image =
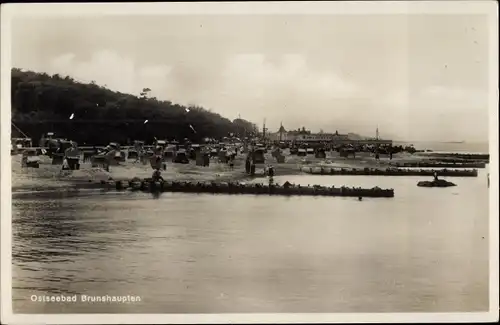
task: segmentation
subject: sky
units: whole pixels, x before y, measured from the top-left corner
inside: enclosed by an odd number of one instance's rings
[[[16,18],[12,20],[12,66],[33,71],[67,75],[86,82],[94,81],[111,89],[138,95],[145,86],[151,89],[151,96],[181,104],[202,106],[233,120],[239,116],[260,125],[265,121],[270,131],[277,131],[281,122],[287,130],[304,126],[314,132],[351,132],[374,137],[378,125],[381,137],[411,141],[459,141],[482,142],[488,140],[489,24],[485,15],[402,15],[326,15],[204,15],[110,16],[71,18]]]

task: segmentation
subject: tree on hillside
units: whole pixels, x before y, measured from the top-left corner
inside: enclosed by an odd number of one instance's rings
[[[233,120],[233,124],[235,127],[235,132],[234,132],[237,136],[241,138],[247,136],[252,136],[257,134],[258,132],[258,128],[256,124],[250,122],[240,118],[236,118],[238,119]]]
[[[142,92],[140,94],[140,98],[143,99],[147,99],[151,90],[150,88],[143,88]]]
[[[50,76],[46,74],[12,69],[11,79],[12,111],[12,119],[23,131],[35,139],[48,132],[52,132],[72,139],[80,143],[104,144],[114,141],[123,142],[130,138],[151,142],[154,138],[179,139],[188,138],[195,143],[206,137],[213,138],[220,138],[230,133],[243,133],[255,127],[252,123],[241,119],[232,122],[218,114],[198,106],[187,107],[167,101],[162,101],[149,97],[151,88],[144,88],[139,97],[110,90],[102,86],[77,82],[69,77],[63,78],[59,75]],[[68,119],[73,113],[75,118]],[[149,122],[144,124],[145,119]]]

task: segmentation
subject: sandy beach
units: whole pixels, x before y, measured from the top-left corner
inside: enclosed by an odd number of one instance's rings
[[[302,174],[301,167],[339,167],[343,168],[370,167],[386,167],[391,162],[401,162],[423,160],[422,156],[413,156],[405,153],[394,156],[392,160],[384,157],[377,161],[371,153],[359,153],[355,158],[351,157],[347,158],[340,157],[337,152],[329,152],[324,160],[313,156],[300,157],[293,155],[286,155],[286,162],[279,164],[269,153],[265,155],[266,163],[257,165],[255,178],[249,177],[245,172],[245,160],[244,155],[238,155],[235,160],[234,168],[230,169],[228,165],[212,160],[209,167],[196,166],[194,160],[187,164],[179,164],[167,162],[167,170],[161,172],[164,179],[180,181],[242,181],[265,177],[264,168],[269,164],[274,167],[276,176],[282,176]],[[81,163],[80,170],[72,171],[62,171],[61,165],[52,165],[50,157],[40,156],[41,161],[38,169],[21,167],[21,155],[14,155],[12,159],[12,191],[49,189],[50,188],[63,188],[84,183],[116,180],[129,180],[135,177],[142,178],[150,177],[152,173],[151,165],[129,160],[121,163],[117,166],[111,166],[109,173],[102,168],[92,167],[90,162]]]

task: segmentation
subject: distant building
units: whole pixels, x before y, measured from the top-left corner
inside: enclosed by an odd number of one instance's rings
[[[349,134],[342,134],[337,131],[334,133],[326,133],[322,132],[318,133],[313,133],[309,130],[307,130],[303,127],[296,130],[287,131],[281,123],[280,127],[276,133],[268,133],[268,139],[271,141],[282,141],[287,142],[291,141],[311,143],[325,142],[334,143],[349,143],[372,144],[392,144],[392,140],[373,139],[361,140],[350,139]]]
[[[313,133],[305,134],[300,134],[296,136],[295,141],[304,142],[340,142],[349,141],[349,138],[347,134],[339,134],[337,130],[335,133],[319,133],[311,134]]]
[[[334,133],[313,133],[309,130],[307,130],[303,127],[296,130],[292,130],[288,131],[281,125],[279,129],[276,133],[269,133],[269,140],[274,141],[287,141],[310,142],[325,142],[346,141],[349,139],[347,134],[339,134],[338,131]]]
[[[280,128],[278,131],[279,140],[282,141],[283,141],[283,137],[286,137],[287,133],[286,129],[284,128],[282,124],[281,123]]]
[[[306,128],[299,129],[295,130],[288,131],[284,128],[282,124],[281,123],[279,130],[275,133],[269,133],[268,136],[269,140],[274,141],[295,141],[298,136],[311,134],[311,132],[304,129]]]

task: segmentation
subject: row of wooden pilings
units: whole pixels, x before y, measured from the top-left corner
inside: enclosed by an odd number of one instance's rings
[[[154,182],[150,179],[139,180],[138,179],[127,181],[115,181],[114,186],[116,190],[125,190],[155,192],[172,192],[195,193],[230,194],[269,195],[300,196],[361,197],[386,198],[390,198],[394,197],[394,189],[382,189],[377,187],[371,188],[343,187],[329,187],[317,185],[311,186],[305,186],[297,185],[286,182],[282,185],[278,184],[266,184],[254,183],[250,184],[234,182],[174,182],[170,181]],[[103,182],[103,188],[109,187],[109,183]]]
[[[425,169],[408,169],[390,168],[384,169],[362,168],[354,168],[346,169],[342,168],[308,167],[304,167],[300,170],[304,172],[315,175],[341,175],[364,176],[433,176],[436,172],[438,176],[455,177],[477,177],[479,172],[475,169],[471,170],[453,170],[443,169],[439,170]]]
[[[390,166],[399,167],[407,167],[428,168],[485,168],[486,166],[485,162],[459,162],[455,163],[449,162],[442,162],[436,161],[434,162],[413,162],[395,163],[391,163]]]

